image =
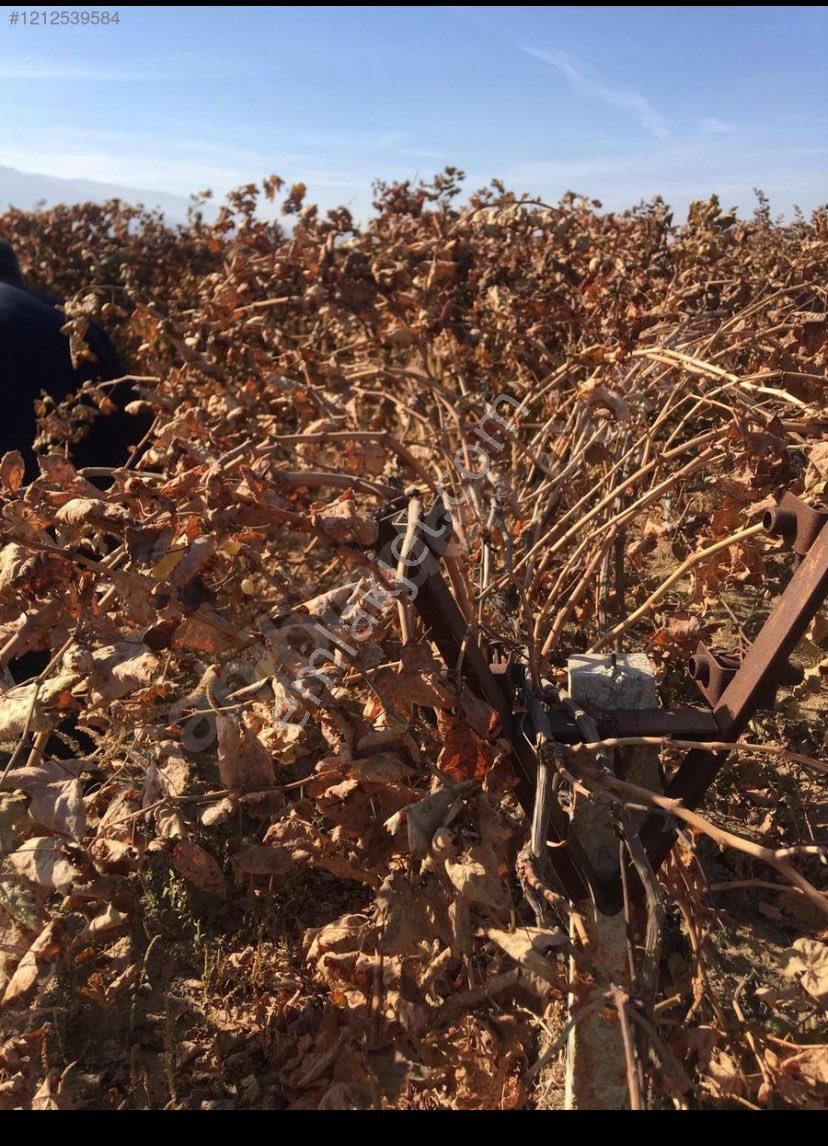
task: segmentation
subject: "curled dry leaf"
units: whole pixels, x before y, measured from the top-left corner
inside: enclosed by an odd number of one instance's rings
[[[269,753],[251,730],[228,714],[217,713],[215,718],[218,738],[218,759],[220,776],[223,786],[233,791],[247,792],[263,790],[273,785],[274,777],[273,761]]]
[[[802,937],[794,941],[791,948],[784,952],[783,972],[787,976],[797,979],[805,990],[824,1008],[828,1010],[828,944],[808,937]]]
[[[177,588],[182,588],[195,578],[205,567],[214,555],[218,547],[218,539],[214,536],[204,536],[195,539],[183,554],[177,555],[178,559],[167,576],[170,583]]]
[[[26,997],[32,990],[42,976],[46,968],[56,960],[62,949],[62,941],[65,931],[65,924],[60,920],[51,920],[43,929],[22,957],[0,1000],[0,1007],[6,1007]]]
[[[364,946],[366,939],[371,935],[371,927],[366,917],[358,914],[349,914],[342,917],[324,926],[306,933],[305,942],[307,949],[307,959],[314,964],[326,953],[341,953],[358,950]]]
[[[75,497],[84,497],[99,498],[100,491],[85,478],[80,477],[75,467],[66,457],[52,453],[39,455],[37,461],[44,483],[50,488],[50,492],[57,494],[65,501]]]
[[[207,828],[216,828],[221,827],[230,822],[237,810],[235,801],[230,798],[225,798],[213,804],[207,806],[201,814],[201,824]]]
[[[152,683],[159,676],[160,667],[158,658],[142,641],[120,641],[115,645],[103,647],[92,654],[94,666],[89,679],[90,692],[95,703],[107,703],[125,696]]]
[[[103,937],[109,938],[111,932],[115,931],[124,926],[128,921],[128,916],[120,911],[110,903],[100,914],[96,915],[76,937],[76,941],[96,939]]]
[[[415,769],[404,761],[396,754],[379,751],[368,757],[355,759],[347,762],[345,766],[348,772],[363,785],[376,785],[394,788],[405,786],[412,779]]]
[[[89,526],[103,533],[122,533],[130,523],[130,515],[118,504],[111,504],[99,499],[87,498],[73,498],[62,505],[55,515],[55,521],[57,525],[74,529]]]
[[[464,897],[471,902],[483,904],[495,910],[500,910],[510,905],[511,898],[497,870],[493,865],[493,857],[490,849],[480,846],[474,846],[458,860],[446,859],[445,864],[446,873],[453,884]]]
[[[493,708],[487,703],[476,696],[465,684],[461,684],[459,695],[460,711],[464,720],[477,736],[486,739],[491,737],[496,733],[499,723],[499,717]]]
[[[189,650],[201,653],[212,654],[225,653],[236,648],[241,642],[241,637],[212,609],[207,604],[203,604],[176,626],[171,644],[175,650]]]
[[[689,614],[675,613],[667,618],[662,626],[651,638],[652,643],[663,649],[675,648],[686,653],[694,649],[703,636],[703,624],[700,617]]]
[[[375,688],[384,702],[389,702],[395,711],[408,713],[413,705],[428,707],[447,708],[457,704],[457,698],[455,690],[441,679],[445,675],[436,663],[429,663],[422,668],[416,664],[406,664],[405,650],[403,650],[403,663],[399,670],[385,668],[376,673],[374,677]]]
[[[380,880],[377,873],[361,866],[353,860],[345,847],[337,846],[337,842],[303,821],[292,811],[288,817],[271,826],[265,836],[265,844],[274,845],[289,851],[294,861],[326,870],[339,877],[378,886]]]
[[[560,959],[555,956],[569,944],[568,936],[563,932],[531,927],[523,926],[513,931],[489,927],[484,930],[484,935],[495,943],[508,955],[528,972],[550,983],[561,985],[565,980],[565,972]]]
[[[23,482],[25,471],[25,464],[22,456],[18,450],[6,452],[0,459],[0,488],[13,492],[19,490]]]
[[[179,875],[203,891],[215,895],[224,896],[228,890],[224,875],[216,859],[198,845],[188,839],[180,839],[169,853],[170,863]]]
[[[22,545],[12,543],[3,546],[0,550],[0,593],[4,593],[10,589],[24,582],[36,560],[36,556]]]
[[[365,547],[373,545],[378,535],[378,527],[376,522],[360,516],[352,490],[347,492],[317,513],[314,518],[316,524],[333,540],[338,543],[351,543]]]
[[[0,694],[0,746],[14,742],[27,730],[34,732],[48,730],[51,725],[50,714],[56,714],[77,711],[79,705],[72,695],[72,690],[79,680],[76,673],[64,673],[43,681],[14,687]]]
[[[26,841],[15,851],[7,857],[6,861],[12,870],[38,886],[52,890],[66,890],[80,875],[79,869],[71,862],[63,845],[56,839],[49,837],[35,837]]]
[[[59,1110],[63,1108],[58,1096],[55,1091],[53,1073],[49,1072],[46,1076],[33,1096],[31,1108],[36,1111],[45,1110]]]
[[[819,442],[814,446],[809,455],[809,466],[805,479],[805,487],[807,492],[818,496],[823,497],[828,489],[828,442]]]
[[[84,761],[44,761],[38,766],[10,770],[5,779],[5,787],[19,789],[30,796],[29,815],[33,820],[49,830],[78,841],[82,840],[85,833],[86,821],[82,784],[75,774],[85,768]]]
[[[703,1086],[716,1098],[728,1100],[735,1096],[744,1097],[747,1089],[745,1078],[736,1058],[722,1049],[716,1048],[712,1052]]]
[[[438,767],[453,783],[471,779],[483,780],[492,767],[497,754],[495,746],[488,743],[475,734],[463,719],[451,717],[443,726],[443,747],[437,762]]]
[[[84,838],[86,824],[83,800],[83,786],[79,780],[71,779],[57,782],[44,784],[33,789],[29,813],[33,820],[49,830],[67,836],[76,841],[80,841]]]
[[[450,822],[453,815],[462,805],[462,800],[477,788],[476,781],[468,780],[437,792],[416,803],[407,806],[386,821],[385,826],[388,832],[395,835],[403,823],[407,826],[408,847],[412,855],[422,858],[428,854],[433,836],[437,830]]]

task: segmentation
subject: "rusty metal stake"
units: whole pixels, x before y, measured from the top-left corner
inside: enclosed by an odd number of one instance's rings
[[[437,559],[445,550],[451,536],[451,520],[439,500],[426,519],[427,529],[420,534],[429,552],[423,555],[418,570],[418,591],[413,603],[426,628],[430,639],[436,643],[449,670],[453,675],[458,669],[471,688],[498,713],[503,737],[509,742],[518,765],[518,781],[515,794],[529,819],[533,816],[537,762],[530,746],[517,731],[507,695],[498,683],[476,641],[470,638],[469,627],[440,572]],[[583,899],[591,893],[599,898],[602,893],[601,884],[578,841],[570,834],[568,817],[557,801],[552,800],[549,823],[550,862],[565,894],[572,899]],[[379,521],[379,542],[382,553],[393,544],[398,532],[393,522],[398,508]],[[433,537],[431,531],[439,536],[439,542]],[[396,564],[386,558],[386,565]]]

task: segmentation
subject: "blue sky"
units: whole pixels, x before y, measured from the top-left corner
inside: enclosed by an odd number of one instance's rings
[[[660,193],[682,213],[689,200],[716,191],[726,205],[752,211],[754,185],[769,193],[774,210],[788,213],[796,202],[806,211],[828,200],[828,8],[795,7],[397,7],[171,7],[121,5],[119,26],[75,28],[9,25],[10,6],[3,6],[0,27],[0,163],[28,171],[187,194],[209,186],[218,192],[273,172],[308,184],[312,197],[326,207],[345,202],[360,216],[369,208],[371,179],[428,176],[449,162],[466,170],[470,187],[497,177],[513,188],[553,199],[569,188],[599,199],[614,210]]]

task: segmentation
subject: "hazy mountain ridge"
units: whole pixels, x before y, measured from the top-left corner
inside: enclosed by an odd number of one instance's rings
[[[50,207],[60,203],[71,204],[86,202],[101,203],[113,198],[162,210],[166,218],[172,223],[185,222],[189,201],[186,197],[165,192],[120,186],[92,180],[63,178],[38,173],[24,172],[11,167],[0,165],[0,211],[13,207],[28,211],[43,205]]]

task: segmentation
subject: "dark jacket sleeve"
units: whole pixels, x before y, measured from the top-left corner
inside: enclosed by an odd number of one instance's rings
[[[0,453],[17,448],[23,453],[30,479],[37,471],[32,445],[36,430],[34,403],[43,391],[59,402],[81,387],[84,382],[109,381],[126,375],[128,371],[105,331],[97,323],[89,323],[87,342],[95,357],[80,363],[76,370],[72,365],[68,341],[61,329],[66,321],[55,299],[37,295],[23,287],[0,283]],[[115,407],[114,412],[96,417],[83,441],[70,451],[76,466],[115,467],[122,465],[149,428],[152,419],[147,415],[131,416],[124,408],[139,395],[128,383],[106,389]]]
[[[67,341],[60,331],[64,321],[56,310],[22,288],[6,283],[0,283],[0,398],[3,404],[0,413],[0,453],[10,450],[18,450],[23,454],[29,478],[36,476],[37,470],[32,445],[36,433],[35,402],[44,391],[59,402],[77,386],[71,365]]]

